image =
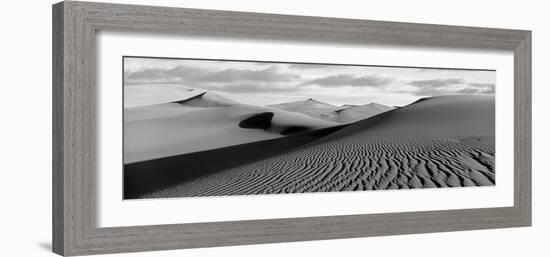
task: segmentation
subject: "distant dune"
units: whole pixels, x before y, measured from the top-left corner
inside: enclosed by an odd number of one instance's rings
[[[138,107],[159,104],[167,103],[183,99],[187,99],[202,93],[206,91],[180,85],[168,85],[160,84],[158,85],[132,85],[124,86],[124,108]]]
[[[385,112],[338,129],[315,140],[297,147],[291,150],[243,165],[213,172],[181,181],[177,184],[138,196],[142,198],[195,196],[232,195],[366,190],[469,186],[487,186],[495,184],[494,157],[494,96],[445,96],[422,99],[410,105]],[[208,159],[225,158],[220,155],[211,155]],[[181,167],[181,172],[185,172],[185,167]]]
[[[337,117],[337,113],[335,111],[339,109],[339,107],[334,105],[315,100],[310,98],[310,99],[273,105],[268,106],[274,108],[288,111],[293,112],[301,113],[312,117],[324,120],[335,121]]]
[[[300,113],[316,118],[341,123],[350,123],[365,119],[390,110],[395,109],[392,107],[376,103],[372,103],[364,105],[349,105],[337,106],[315,100],[310,98],[310,99],[273,105],[269,105],[271,107],[288,111]]]
[[[141,91],[155,92],[157,104],[125,108],[124,113],[124,160],[125,164],[183,154],[277,138],[295,133],[314,130],[341,125],[339,123],[316,119],[299,113],[290,112],[268,107],[241,104],[226,97],[222,94],[214,91],[203,92],[199,91],[193,95],[187,95],[182,99],[165,102],[169,98],[162,95],[165,90],[179,90],[172,87],[161,87],[159,92],[142,87]],[[269,113],[269,119],[262,120],[261,126],[251,126],[250,118],[264,114]]]
[[[379,114],[388,111],[395,109],[396,108],[376,103],[371,103],[365,105],[345,106],[345,108],[335,111],[339,114],[335,122],[346,123],[350,123],[365,119]]]

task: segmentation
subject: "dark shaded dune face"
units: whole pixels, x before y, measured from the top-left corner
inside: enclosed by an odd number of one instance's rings
[[[272,112],[266,112],[258,114],[257,114],[244,120],[239,123],[239,127],[243,128],[252,129],[263,129],[265,130],[271,127],[271,122],[274,115],[274,113]]]
[[[314,130],[310,127],[297,125],[282,125],[273,123],[273,117],[276,115],[272,112],[264,112],[255,114],[243,120],[239,123],[239,127],[247,129],[260,129],[268,131],[268,132],[280,134],[286,136]]]
[[[292,126],[288,127],[281,132],[282,135],[289,135],[302,132],[309,131],[310,129],[306,127],[298,126]]]
[[[488,96],[450,96],[431,98],[354,123],[320,139],[291,151],[245,165],[224,170],[160,190],[144,196],[151,197],[211,196],[317,192],[354,191],[396,189],[484,186],[491,186],[495,184],[494,97]]]
[[[174,156],[132,163],[124,165],[124,199],[130,199],[143,198],[148,194],[176,185],[181,185],[218,172],[262,160],[283,152],[287,152],[332,133],[346,126],[342,125],[299,133],[286,137],[225,147],[209,150]]]

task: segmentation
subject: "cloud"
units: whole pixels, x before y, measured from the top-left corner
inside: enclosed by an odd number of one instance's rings
[[[495,94],[495,89],[493,86],[493,88],[482,90],[481,89],[480,94]]]
[[[331,86],[343,86],[366,87],[379,87],[390,83],[395,79],[390,77],[385,77],[374,75],[357,76],[346,74],[342,74],[338,75],[334,75],[321,78],[315,79],[302,83],[301,85],[308,85]]]
[[[454,91],[454,93],[461,94],[480,94],[481,90],[477,88],[464,88]]]
[[[332,65],[314,64],[300,64],[296,63],[298,64],[290,64],[289,63],[288,68],[293,69],[328,69],[332,68]]]
[[[493,83],[469,83],[467,84],[473,87],[480,88],[493,88],[494,90],[495,84]]]
[[[407,84],[409,85],[417,87],[418,87],[441,88],[451,86],[451,85],[464,84],[465,82],[463,79],[459,78],[451,78],[447,79],[440,79],[420,80],[411,81]]]
[[[260,82],[285,82],[294,80],[299,78],[300,76],[296,74],[286,73],[279,72],[277,67],[272,66],[262,70],[234,69],[226,69],[219,71],[211,71],[200,75],[194,79],[194,81],[209,82],[237,82],[241,81]]]
[[[453,91],[445,89],[422,88],[421,88],[416,88],[412,90],[398,91],[401,93],[409,93],[416,96],[432,96],[447,95],[458,94]]]
[[[171,69],[167,69],[151,68],[129,73],[125,73],[125,84],[162,83],[193,83],[199,85],[206,83],[215,83],[256,82],[260,83],[273,82],[285,82],[294,80],[299,78],[300,76],[296,74],[280,72],[276,66],[271,66],[267,68],[258,70],[248,69],[233,69],[235,68],[216,70],[211,70],[202,68],[186,66],[181,65]]]
[[[125,72],[125,84],[157,83],[167,83],[181,81],[183,78],[196,76],[207,71],[200,68],[185,66],[178,66],[171,69],[152,68],[144,69],[139,71],[133,72]]]
[[[250,62],[253,64],[257,66],[267,66],[269,65],[270,66],[274,64],[270,62]]]
[[[417,68],[413,69],[413,71],[420,72],[438,72],[447,71],[447,69],[435,68]]]
[[[204,89],[209,89],[216,90],[233,93],[255,93],[278,92],[293,92],[299,90],[297,87],[289,86],[283,86],[279,84],[275,83],[276,84],[270,83],[246,83],[224,84],[222,87],[218,84],[212,83],[214,84],[205,84],[200,87]]]
[[[469,86],[475,88],[479,90],[478,94],[495,94],[495,84],[493,83],[468,83]]]
[[[406,84],[413,87],[411,90],[403,91],[399,92],[407,92],[414,95],[421,96],[455,95],[456,94],[495,94],[495,85],[492,83],[486,83],[468,82],[463,79],[459,78],[451,78],[447,79],[441,79],[421,80],[411,81]]]

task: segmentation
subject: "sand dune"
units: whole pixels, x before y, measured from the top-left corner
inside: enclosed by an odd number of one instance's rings
[[[306,100],[272,105],[270,107],[304,114],[316,118],[341,123],[351,123],[368,118],[381,113],[394,109],[394,107],[373,103],[362,105],[349,105],[337,106],[321,102],[310,98]]]
[[[341,131],[330,137],[340,137],[346,135],[360,133],[376,134],[378,136],[387,136],[396,137],[429,139],[450,138],[460,138],[494,136],[494,96],[485,96],[460,95],[456,96],[442,96],[426,98],[421,99],[410,105],[372,117],[376,119],[366,119],[353,124]]]
[[[408,106],[389,111],[352,124],[322,138],[297,148],[292,151],[244,165],[194,178],[140,197],[165,197],[230,195],[369,190],[467,186],[486,186],[495,184],[494,159],[494,96],[446,96],[423,99]]]
[[[315,118],[332,121],[336,120],[338,115],[335,111],[341,108],[340,107],[319,101],[310,98],[306,100],[284,103],[280,104],[270,105],[268,106],[274,108],[288,111],[293,112],[301,113]]]
[[[316,119],[302,114],[289,112],[272,108],[241,104],[216,93],[210,91],[168,103],[129,108],[125,108],[124,113],[125,122],[124,127],[124,163],[130,163],[177,155],[252,142],[272,139],[295,133],[341,125],[337,123]],[[243,126],[242,122],[263,113],[271,113],[269,120],[265,120],[261,126]]]
[[[210,92],[206,92],[199,94],[189,98],[174,102],[184,106],[197,107],[225,107],[232,106],[238,104],[238,103],[234,101],[224,97],[216,93]]]
[[[371,104],[352,106],[348,105],[341,109],[336,111],[338,114],[336,121],[342,123],[350,123],[365,119],[379,114],[388,111],[395,109],[396,108],[376,103],[369,103]]]

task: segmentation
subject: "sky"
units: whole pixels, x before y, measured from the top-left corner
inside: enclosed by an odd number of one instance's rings
[[[269,105],[312,98],[316,100],[336,105],[351,104],[367,104],[373,102],[393,106],[404,106],[424,97],[463,94],[494,94],[496,76],[495,71],[477,70],[462,70],[427,68],[415,68],[348,65],[305,64],[244,61],[229,61],[186,59],[171,59],[124,57],[124,86],[170,84],[219,91],[259,105]]]

